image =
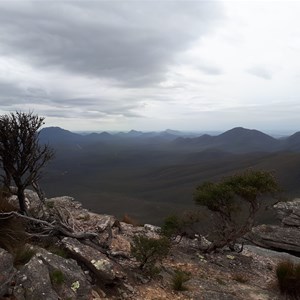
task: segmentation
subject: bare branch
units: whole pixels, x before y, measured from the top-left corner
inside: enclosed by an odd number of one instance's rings
[[[69,231],[66,229],[64,224],[55,222],[56,223],[51,223],[44,220],[38,219],[24,215],[21,214],[15,211],[11,211],[13,212],[1,213],[0,214],[0,219],[6,219],[10,218],[15,217],[27,220],[28,221],[43,225],[43,232],[49,231],[56,232],[60,233],[62,235],[78,239],[88,239],[97,237],[97,233],[91,232],[75,232]]]
[[[27,186],[38,187],[37,183],[41,176],[41,170],[46,164],[50,160],[54,157],[54,150],[48,145],[39,145],[39,130],[43,124],[45,118],[39,117],[31,113],[16,112],[8,115],[4,115],[0,116],[0,161],[4,174],[2,181],[5,186],[9,188],[12,181],[13,181],[18,190],[17,194],[20,206],[20,210],[24,212],[26,211],[24,191]],[[42,201],[43,197],[42,193],[38,193]]]

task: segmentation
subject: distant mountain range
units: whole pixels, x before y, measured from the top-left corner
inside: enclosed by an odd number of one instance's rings
[[[260,131],[256,130],[237,127],[216,136],[205,134],[199,136],[188,134],[182,132],[169,129],[161,132],[145,132],[133,130],[126,132],[122,132],[114,134],[106,132],[85,134],[85,135],[71,132],[58,127],[49,127],[41,130],[40,135],[40,140],[46,143],[70,145],[75,144],[82,146],[90,145],[92,143],[120,144],[124,143],[128,143],[132,144],[137,143],[149,144],[162,143],[165,147],[176,148],[182,150],[197,150],[201,151],[209,149],[216,149],[228,152],[237,153],[269,152],[288,151],[300,152],[300,131],[284,139],[277,139]]]

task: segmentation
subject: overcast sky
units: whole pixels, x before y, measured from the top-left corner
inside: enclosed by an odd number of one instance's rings
[[[155,0],[63,1],[6,1],[0,0],[0,112],[5,113],[18,110],[34,112],[46,118],[46,126],[59,126],[71,130],[163,130],[167,128],[182,130],[225,130],[239,126],[267,131],[274,130],[300,131],[300,1],[187,1]]]

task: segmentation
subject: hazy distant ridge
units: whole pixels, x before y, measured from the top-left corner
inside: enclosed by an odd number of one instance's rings
[[[40,135],[41,142],[47,142],[55,144],[79,144],[83,146],[92,143],[113,143],[117,144],[122,143],[164,144],[165,147],[176,147],[183,150],[199,150],[216,149],[229,152],[238,153],[257,152],[300,151],[300,131],[284,139],[277,139],[269,135],[257,130],[237,127],[215,136],[206,134],[198,136],[189,134],[182,132],[169,129],[161,132],[145,132],[133,130],[126,132],[121,132],[113,134],[107,132],[95,133],[84,135],[68,131],[58,127],[49,127],[41,130]]]

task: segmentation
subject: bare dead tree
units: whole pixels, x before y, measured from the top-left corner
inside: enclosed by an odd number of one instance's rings
[[[3,170],[2,181],[5,187],[10,190],[11,185],[13,182],[17,189],[17,195],[19,202],[21,213],[26,213],[26,208],[24,191],[28,186],[32,186],[34,189],[38,189],[37,194],[42,195],[38,182],[42,174],[41,171],[45,164],[54,157],[54,150],[48,145],[39,145],[39,130],[43,124],[44,118],[38,116],[31,113],[18,112],[0,116],[0,163]]]

